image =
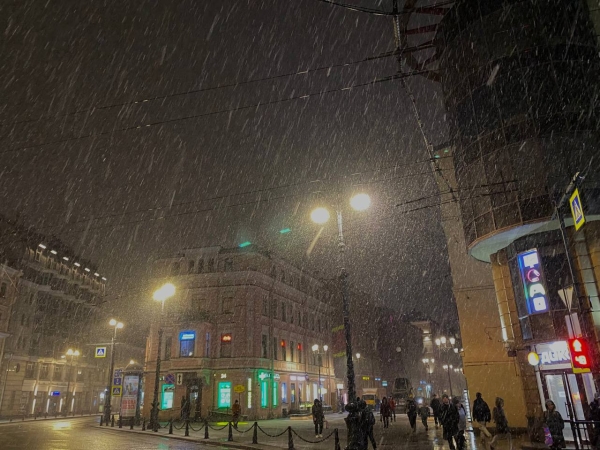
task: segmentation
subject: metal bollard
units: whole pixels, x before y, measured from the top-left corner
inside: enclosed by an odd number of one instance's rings
[[[146,420],[144,416],[142,424],[142,431],[146,431]]]
[[[169,425],[169,429],[168,434],[172,435],[173,433],[173,422],[174,421],[170,420]]]
[[[122,429],[122,417],[123,416],[119,415],[118,424],[118,428]]]
[[[189,419],[186,419],[185,424],[185,436],[188,437],[189,435]]]
[[[228,428],[228,440],[229,442],[233,441],[232,427],[232,423],[230,422],[229,421]]]
[[[254,427],[253,433],[252,444],[258,444],[257,439],[257,434],[258,426],[257,422],[254,422],[253,429]]]
[[[335,445],[334,450],[341,450],[340,445],[338,430],[337,427],[335,430],[334,428],[334,433]]]
[[[293,450],[294,448],[293,438],[291,426],[289,426],[288,429],[288,450]]]
[[[204,439],[209,439],[208,422],[208,420],[206,420],[205,423],[205,430]]]
[[[133,430],[134,428],[134,420],[133,416],[130,420],[130,430]]]
[[[112,415],[111,422],[111,427],[114,427],[115,425],[115,420],[114,415]]]
[[[103,416],[100,416],[100,427],[104,426],[103,425]]]

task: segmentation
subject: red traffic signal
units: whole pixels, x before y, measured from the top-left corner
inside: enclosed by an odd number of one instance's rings
[[[572,365],[574,373],[582,373],[591,372],[592,361],[591,359],[588,342],[583,338],[579,337],[575,338],[569,339],[569,347]]]

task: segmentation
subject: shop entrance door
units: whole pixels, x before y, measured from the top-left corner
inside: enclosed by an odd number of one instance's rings
[[[579,390],[575,374],[547,374],[545,378],[549,399],[553,401],[556,405],[557,410],[561,415],[565,421],[572,419],[570,411],[572,407],[576,420],[585,420],[585,418],[582,401],[582,396]],[[574,439],[570,426],[566,425],[563,431],[566,441],[573,441]],[[586,397],[584,392],[584,398]]]

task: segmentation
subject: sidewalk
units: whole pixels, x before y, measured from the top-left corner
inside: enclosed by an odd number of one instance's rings
[[[344,420],[345,415],[339,414],[326,415],[330,427],[323,430],[323,438],[315,439],[313,421],[306,421],[283,419],[263,420],[257,422],[257,444],[252,444],[254,430],[253,423],[239,422],[238,430],[232,429],[232,441],[228,441],[229,426],[225,422],[209,424],[209,439],[205,439],[205,426],[200,423],[190,423],[189,437],[185,437],[185,424],[178,422],[173,424],[173,435],[168,434],[168,423],[160,423],[164,426],[155,433],[151,431],[142,431],[140,426],[131,431],[128,425],[123,424],[123,428],[102,427],[103,430],[128,433],[141,433],[186,440],[235,449],[290,449],[288,427],[292,428],[293,448],[297,450],[335,450],[335,429],[338,429],[340,450],[346,446],[347,432]],[[406,416],[398,416],[396,422],[391,422],[389,429],[384,429],[381,422],[376,423],[374,433],[378,449],[387,450],[395,449],[416,450],[448,449],[448,444],[443,438],[441,427],[437,430],[431,420],[427,433],[419,421],[416,434],[411,432]],[[487,450],[471,431],[466,434],[467,450]],[[518,450],[529,444],[527,436],[516,436],[512,441],[512,450]],[[508,441],[500,440],[495,450],[511,450]]]

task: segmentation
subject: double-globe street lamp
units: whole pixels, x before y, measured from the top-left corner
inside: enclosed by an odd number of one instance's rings
[[[113,334],[111,338],[111,356],[110,367],[108,377],[107,389],[106,393],[104,409],[104,421],[107,426],[110,420],[111,412],[112,388],[112,384],[114,371],[115,353],[114,347],[117,333],[117,330],[124,328],[124,323],[120,322],[115,319],[110,319],[109,325],[114,328]]]
[[[63,415],[66,416],[68,415],[70,404],[70,384],[72,376],[73,368],[73,361],[75,357],[81,356],[79,350],[68,349],[66,353],[67,354],[62,356],[67,359],[70,357],[70,365],[68,365],[67,375],[68,381],[67,387],[66,404],[64,409],[63,407]]]
[[[464,350],[461,348],[455,347],[456,341],[455,337],[446,338],[444,335],[435,339],[435,343],[440,351],[448,352],[452,350],[456,355]],[[450,394],[452,397],[452,385],[451,381],[450,370],[454,366],[450,364],[445,364],[447,365],[443,365],[444,370],[447,370]]]
[[[318,344],[314,344],[312,347],[313,354],[317,356],[318,368],[318,399],[322,402],[322,393],[321,372],[322,360],[322,356],[326,354],[328,350],[327,344],[322,347],[322,352]]]
[[[342,211],[336,207],[338,231],[338,240],[341,290],[343,307],[343,318],[346,347],[346,357],[347,363],[346,367],[348,384],[348,405],[345,407],[349,414],[345,419],[348,431],[347,450],[363,450],[364,446],[361,440],[361,424],[356,395],[354,366],[352,356],[351,330],[350,317],[350,306],[348,276],[345,266],[345,245],[343,233],[343,228]],[[359,211],[363,211],[369,208],[371,202],[370,197],[366,194],[362,193],[354,196],[350,199],[350,204],[353,209]],[[318,224],[324,224],[330,219],[330,213],[325,207],[319,207],[311,212],[311,217],[312,221]]]
[[[153,431],[158,432],[158,413],[159,409],[158,406],[159,384],[161,360],[161,351],[163,330],[162,327],[162,320],[164,312],[164,304],[166,300],[174,295],[176,290],[174,285],[170,283],[167,283],[154,292],[153,296],[153,300],[161,302],[161,314],[158,323],[158,335],[157,352],[153,399],[150,421],[150,426]]]

